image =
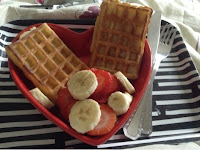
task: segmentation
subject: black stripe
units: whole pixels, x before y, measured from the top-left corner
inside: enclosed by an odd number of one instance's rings
[[[33,20],[35,21],[31,20],[18,20],[10,22],[10,24],[22,26],[29,26],[33,24],[42,23],[46,22],[48,23],[63,24],[67,24],[82,25],[94,25],[96,20],[95,19],[93,20],[89,20],[85,19],[81,20],[73,20],[75,19],[69,20],[47,20],[41,19],[43,20]]]
[[[19,33],[21,30],[7,27],[3,26],[1,26],[0,29],[1,30],[12,33]]]

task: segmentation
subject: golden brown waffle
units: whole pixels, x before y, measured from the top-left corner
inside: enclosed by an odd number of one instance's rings
[[[17,41],[6,47],[6,50],[8,55],[14,63],[17,66],[23,71],[27,78],[31,80],[35,86],[39,88],[52,102],[56,103],[56,96],[59,89],[67,86],[67,82],[70,76],[76,72],[88,68],[84,63],[80,60],[75,55],[62,41],[50,27],[45,23],[21,39]]]
[[[112,73],[119,71],[121,71],[124,75],[130,79],[138,79],[139,70],[144,50],[145,40],[150,20],[152,13],[152,9],[148,7],[142,6],[135,6],[128,3],[121,3],[118,1],[104,1],[101,5],[100,13],[96,20],[91,48],[90,50],[92,54],[90,62],[90,67],[94,67],[98,68],[103,69]]]

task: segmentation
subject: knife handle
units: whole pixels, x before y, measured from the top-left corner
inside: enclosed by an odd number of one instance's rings
[[[146,136],[151,134],[152,132],[152,91],[153,87],[152,83],[149,83],[148,89],[146,90],[148,90],[146,98],[145,102],[146,101],[144,108],[143,114],[145,115],[143,115],[142,128],[141,126],[142,130],[142,134],[144,134]]]
[[[125,136],[133,140],[134,140],[138,139],[141,135],[142,131],[142,126],[144,115],[144,114],[146,99],[148,96],[148,89],[149,83],[144,94],[141,99],[140,103],[138,104],[138,108],[136,110],[131,116],[123,128],[123,129]]]

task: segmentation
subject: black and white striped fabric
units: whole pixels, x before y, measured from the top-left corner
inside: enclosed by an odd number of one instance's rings
[[[59,24],[67,27],[77,32],[81,32],[89,28],[94,24],[95,20],[19,20],[11,22],[0,27],[0,148],[127,148],[160,143],[165,143],[172,144],[200,140],[200,78],[191,59],[181,36],[178,31],[170,54],[167,58],[163,60],[154,81],[153,100],[153,110],[152,114],[153,118],[153,133],[148,137],[144,137],[137,140],[133,141],[125,137],[122,129],[107,142],[96,147],[88,145],[72,137],[64,132],[50,121],[46,119],[43,115],[28,102],[17,88],[10,75],[8,66],[7,57],[4,47],[11,43],[12,39],[22,30],[26,27],[30,25],[42,22],[47,22]],[[166,22],[162,20],[162,24],[166,24]]]

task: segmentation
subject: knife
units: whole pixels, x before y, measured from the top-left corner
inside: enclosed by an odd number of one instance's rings
[[[150,78],[149,85],[148,85],[146,94],[145,99],[146,102],[143,110],[142,119],[142,134],[146,134],[147,135],[151,134],[152,130],[152,96],[153,84],[154,78],[153,80],[151,76]],[[148,32],[147,40],[148,40],[151,49],[152,55],[152,69],[155,63],[155,55],[156,55],[159,42],[160,36],[161,17],[161,13],[160,11],[156,11],[154,15],[152,17],[153,26]],[[151,75],[152,77],[152,74]]]
[[[152,82],[149,81],[145,92],[136,111],[133,113],[123,128],[124,133],[127,137],[132,139],[135,140],[141,136],[141,134],[150,134],[152,131],[152,108],[148,108],[148,111],[145,111],[146,107],[152,107],[151,101],[152,100],[147,100],[147,97],[149,97],[149,90],[151,90],[152,86]],[[155,61],[155,56],[158,45],[160,32],[161,14],[161,12],[157,11],[152,15],[148,31],[147,38],[148,41],[152,52],[152,68]],[[148,119],[146,122],[145,119]]]

